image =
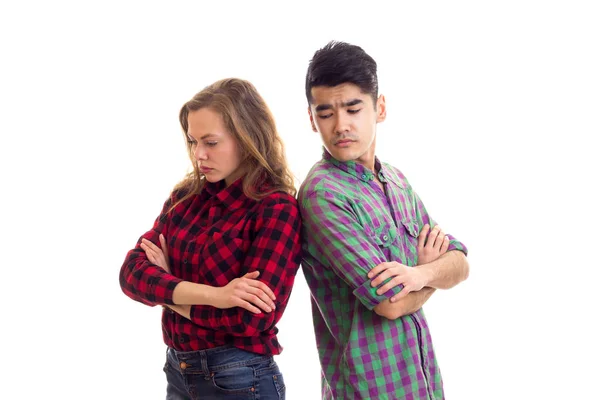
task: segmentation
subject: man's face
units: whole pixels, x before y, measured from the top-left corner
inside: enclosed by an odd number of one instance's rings
[[[374,166],[376,124],[385,120],[385,100],[383,96],[379,97],[374,105],[371,95],[362,93],[359,87],[350,83],[345,83],[334,87],[318,86],[311,89],[313,99],[309,107],[309,114],[313,130],[320,133],[324,145],[328,152],[336,159],[343,162],[353,160],[372,170]]]

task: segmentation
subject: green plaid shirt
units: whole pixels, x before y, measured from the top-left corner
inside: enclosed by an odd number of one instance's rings
[[[310,289],[315,333],[322,370],[322,399],[444,399],[442,379],[435,357],[428,325],[422,309],[413,314],[392,321],[378,315],[372,310],[376,305],[401,290],[397,287],[380,296],[370,284],[366,273],[381,262],[394,261],[410,266],[417,265],[417,237],[424,224],[436,225],[400,170],[375,159],[375,168],[386,192],[377,185],[372,171],[355,162],[339,162],[324,151],[323,159],[312,168],[300,189],[299,198],[303,220],[303,253],[302,268]],[[450,250],[468,251],[463,244],[450,236]]]

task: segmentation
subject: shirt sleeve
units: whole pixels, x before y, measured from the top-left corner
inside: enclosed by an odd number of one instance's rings
[[[178,283],[182,280],[172,275],[167,273],[161,268],[155,265],[148,260],[144,251],[140,246],[142,237],[154,243],[160,247],[159,236],[162,233],[166,238],[166,223],[168,219],[173,211],[169,212],[175,198],[175,194],[172,194],[164,204],[162,211],[155,221],[152,229],[147,232],[140,237],[135,247],[127,253],[125,260],[120,271],[120,285],[123,292],[129,297],[137,301],[150,306],[154,306],[160,304],[174,304],[172,299],[174,290]]]
[[[380,263],[388,261],[378,244],[365,231],[349,200],[342,195],[326,190],[314,190],[306,195],[301,201],[301,211],[303,219],[305,250],[324,267],[332,270],[345,282],[351,287],[355,296],[370,310],[383,301],[400,292],[401,288],[397,286],[379,296],[376,292],[377,287],[371,287],[371,280],[367,276],[368,272]]]
[[[417,234],[419,233],[425,224],[429,224],[432,229],[437,223],[432,219],[422,201],[416,192],[411,190],[413,195],[413,206],[416,210],[417,222],[419,226]],[[468,251],[467,247],[450,234],[446,233],[450,241],[449,244],[448,251],[456,250],[461,251],[467,256]]]
[[[254,336],[274,328],[284,311],[289,299],[297,271],[299,267],[301,246],[300,241],[301,219],[296,200],[290,197],[290,201],[284,201],[266,206],[257,214],[256,225],[256,233],[249,250],[244,259],[242,269],[250,272],[261,271],[258,279],[270,287],[275,296],[276,310],[268,313],[263,312],[256,314],[239,307],[224,309],[203,305],[192,305],[190,313],[192,322],[203,327],[226,332],[236,336]]]

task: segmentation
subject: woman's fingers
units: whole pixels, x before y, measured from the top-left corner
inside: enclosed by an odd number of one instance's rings
[[[250,273],[245,274],[243,278],[246,278],[246,283],[251,286],[255,287],[261,290],[267,294],[273,301],[277,299],[276,298],[273,292],[267,285],[260,281],[256,280],[260,273],[259,271],[254,271]]]
[[[271,312],[272,308],[260,298],[260,296],[251,293],[247,291],[244,291],[239,294],[239,296],[241,299],[246,301],[259,308],[266,312]]]
[[[257,314],[261,312],[258,308],[254,306],[250,303],[241,299],[238,299],[236,306],[243,308],[253,313]]]
[[[162,234],[159,235],[159,239],[161,246],[161,248],[166,260],[168,260],[168,248],[166,242],[166,240]]]

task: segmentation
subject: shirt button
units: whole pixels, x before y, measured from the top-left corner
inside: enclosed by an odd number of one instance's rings
[[[364,179],[366,179],[367,178],[365,174],[363,174],[362,177]]]
[[[185,264],[187,264],[187,259],[184,259],[183,262]]]
[[[383,235],[382,239],[383,241],[387,241],[388,240],[388,236],[387,235]]]

